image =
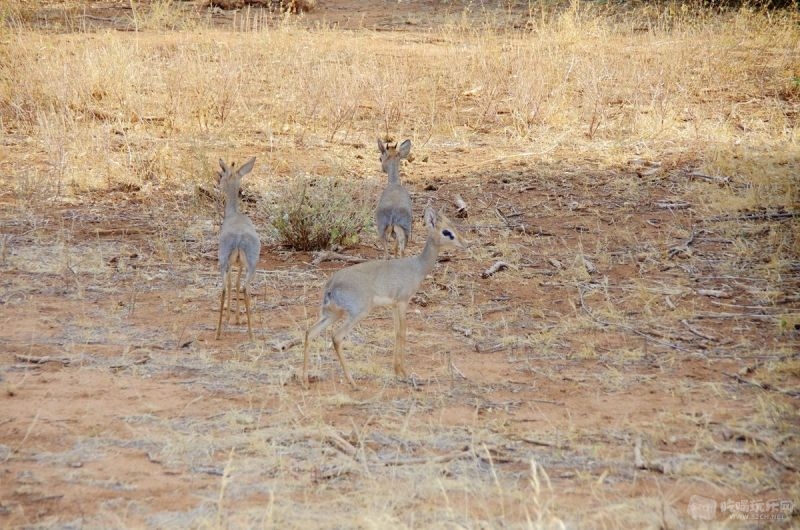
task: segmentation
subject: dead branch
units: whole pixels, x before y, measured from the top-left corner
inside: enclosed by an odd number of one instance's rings
[[[278,344],[275,347],[277,351],[286,351],[291,348],[300,344],[303,343],[303,339],[297,338],[293,338]]]
[[[690,208],[692,205],[691,203],[683,201],[657,201],[655,204],[659,209],[677,210]]]
[[[585,269],[589,274],[594,274],[597,272],[597,268],[595,264],[584,256],[582,254],[581,258]]]
[[[696,291],[699,295],[712,297],[717,298],[730,298],[733,296],[729,291],[720,289],[697,289]]]
[[[145,364],[153,358],[149,354],[145,354],[137,358],[133,359],[128,362],[121,364],[111,365],[109,368],[112,370],[119,370],[123,369],[128,368],[135,365],[141,365]]]
[[[699,312],[693,315],[693,318],[700,318],[717,319],[740,318],[760,320],[770,320],[777,319],[778,315],[761,314],[753,313],[727,313],[705,312]]]
[[[701,179],[718,183],[719,184],[728,184],[732,182],[732,177],[714,176],[710,176],[695,170],[687,175],[692,179]]]
[[[685,319],[680,321],[690,332],[699,337],[711,341],[715,341],[718,339],[711,335],[704,333],[700,331],[694,327]]]
[[[490,340],[486,340],[484,341],[476,341],[474,344],[474,348],[477,353],[491,353],[504,350],[507,348],[501,342]]]
[[[509,264],[503,261],[496,261],[492,266],[487,269],[482,273],[481,277],[485,279],[491,276],[497,272],[508,268]]]
[[[455,364],[452,359],[451,352],[448,351],[447,356],[448,364],[448,368],[451,378],[451,380],[455,380],[457,377],[461,380],[467,380],[467,378]]]
[[[789,462],[777,454],[773,448],[779,446],[788,438],[785,436],[777,443],[761,436],[739,428],[733,429],[725,429],[722,434],[726,440],[737,438],[751,441],[763,445],[763,453],[770,457],[774,461],[788,470],[795,472],[800,471],[800,468]],[[738,448],[732,448],[720,447],[715,445],[715,448],[722,453],[732,453],[740,449]],[[744,450],[743,454],[750,456],[756,456],[752,451]]]
[[[451,327],[451,329],[459,333],[468,338],[471,337],[473,332],[471,328],[464,327],[459,325],[453,324]]]
[[[707,219],[703,222],[747,221],[759,221],[757,220],[772,221],[800,217],[800,211],[780,211],[770,212],[765,211],[759,212],[748,213],[736,216],[732,215],[719,215]]]
[[[565,402],[538,398],[527,398],[526,401],[531,402],[550,404],[560,406],[565,406]],[[527,386],[531,384],[530,382],[515,380],[509,380],[508,383],[513,384]],[[534,372],[546,378],[548,377],[537,370],[531,370]]]
[[[357,454],[357,451],[355,447],[343,438],[335,433],[331,432],[326,434],[326,441],[328,441],[338,449],[345,454],[351,457],[355,458]]]
[[[51,362],[58,362],[66,366],[72,362],[69,358],[57,358],[49,356],[43,356],[39,357],[30,355],[19,354],[15,354],[15,359],[19,361],[34,364],[45,364]]]
[[[468,218],[468,207],[466,203],[460,194],[456,194],[454,198],[454,203],[456,208],[455,217],[460,218]]]
[[[391,459],[374,458],[362,461],[364,464],[397,466],[402,465],[414,465],[436,463],[445,463],[457,459],[472,456],[473,452],[468,449],[464,449],[443,455],[430,457],[416,457],[400,459],[395,458]],[[338,434],[334,432],[329,432],[324,435],[324,440],[332,445],[346,455],[358,460],[358,449]]]
[[[775,392],[792,397],[800,397],[800,390],[787,390],[776,387],[769,383],[761,383],[751,379],[747,379],[737,374],[732,374],[725,372],[720,372],[724,375],[735,380],[740,383],[750,386],[753,386],[765,391]]]
[[[649,462],[643,457],[642,450],[642,437],[638,436],[635,441],[634,446],[634,464],[637,469],[652,471],[655,471],[666,475],[668,471],[668,466],[660,462]]]
[[[614,323],[604,320],[596,316],[593,312],[586,304],[584,298],[585,286],[580,286],[578,290],[579,292],[579,299],[581,307],[594,322],[606,327],[615,327],[638,335],[657,344],[673,349],[686,352],[689,351],[679,345],[669,341],[659,338],[659,334],[655,332],[645,332],[627,324]]]
[[[800,468],[787,461],[780,457],[771,449],[767,448],[766,453],[771,459],[782,466],[789,471],[796,472],[800,471]]]
[[[390,465],[394,466],[407,465],[415,465],[437,463],[444,463],[463,458],[472,456],[472,452],[468,450],[462,450],[434,457],[416,457],[412,458],[385,460],[379,462],[385,465]]]
[[[688,248],[694,242],[695,238],[695,232],[693,226],[692,232],[689,238],[684,242],[669,249],[668,256],[670,259],[674,258],[678,256],[686,258],[692,256],[692,251]]]
[[[502,211],[498,206],[495,211],[499,218],[503,221],[507,228],[524,233],[526,233],[526,228],[524,224],[511,220],[512,217],[518,217],[523,214],[517,212],[505,214]]]
[[[561,401],[557,401],[545,399],[532,398],[528,398],[527,401],[529,402],[533,402],[549,404],[560,406],[565,406],[565,403]]]
[[[551,447],[561,449],[566,449],[567,447],[561,444],[557,443],[552,443],[525,437],[521,437],[520,441],[533,445],[545,447]]]
[[[350,256],[333,251],[321,251],[316,253],[315,257],[310,264],[316,266],[325,261],[332,261],[337,260],[352,263],[359,263],[367,261],[367,259],[359,256]]]

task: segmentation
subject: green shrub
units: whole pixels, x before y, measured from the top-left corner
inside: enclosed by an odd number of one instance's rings
[[[365,185],[364,181],[352,182],[341,178],[304,175],[290,180],[276,191],[273,203],[268,206],[268,215],[277,233],[277,240],[281,245],[294,250],[307,251],[328,249],[334,246],[351,246],[359,242],[361,233],[366,229],[373,227],[374,185]]]

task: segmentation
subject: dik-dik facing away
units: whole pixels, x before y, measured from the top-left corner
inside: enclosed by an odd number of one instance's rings
[[[235,171],[233,166],[229,166],[220,158],[219,185],[225,197],[225,212],[220,234],[218,259],[223,284],[220,300],[219,315],[216,338],[220,339],[226,294],[228,294],[228,322],[232,309],[232,300],[236,299],[236,324],[239,324],[239,298],[240,290],[244,300],[249,336],[253,341],[250,304],[248,286],[254,276],[260,252],[261,243],[252,221],[238,210],[238,196],[242,177],[251,171],[255,162],[255,156]],[[232,266],[237,266],[235,291],[232,284]],[[241,279],[243,267],[247,271],[242,284]]]
[[[380,158],[383,170],[388,176],[388,183],[381,195],[376,211],[376,224],[379,238],[383,244],[384,252],[384,259],[388,258],[389,237],[394,237],[394,257],[403,257],[406,244],[411,238],[412,222],[412,205],[411,198],[408,192],[399,181],[399,169],[401,161],[409,156],[411,148],[411,140],[406,140],[398,145],[384,144],[379,138],[377,141],[380,152]]]
[[[440,250],[450,247],[465,249],[468,245],[451,223],[441,212],[437,213],[429,205],[423,214],[428,235],[424,249],[419,255],[397,259],[371,261],[351,266],[335,272],[325,284],[319,320],[306,331],[302,375],[303,386],[308,386],[309,343],[330,325],[344,318],[344,322],[333,334],[333,345],[347,381],[355,389],[355,384],[347,368],[341,351],[342,341],[355,325],[369,314],[373,307],[391,305],[393,309],[393,317],[395,334],[394,371],[398,377],[405,377],[404,356],[406,330],[405,314],[409,302],[426,276],[435,266]]]

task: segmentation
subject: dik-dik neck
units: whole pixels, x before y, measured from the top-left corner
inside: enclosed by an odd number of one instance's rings
[[[440,245],[435,242],[434,236],[429,235],[427,239],[422,253],[414,257],[418,264],[418,267],[424,278],[429,273],[430,273],[436,264],[440,250]]]
[[[400,159],[391,159],[386,162],[384,166],[384,170],[388,176],[388,180],[389,184],[399,184],[399,175]]]
[[[226,197],[224,217],[227,219],[232,218],[239,214],[237,199],[238,199],[238,190],[234,193],[228,193]]]

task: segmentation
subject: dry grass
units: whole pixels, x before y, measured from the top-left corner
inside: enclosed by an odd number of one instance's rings
[[[505,3],[501,9],[456,4],[434,14],[392,10],[376,32],[366,21],[339,28],[316,11],[300,16],[252,9],[219,13],[198,2],[135,2],[110,14],[67,3],[42,5],[11,1],[0,7],[0,282],[0,345],[0,409],[0,521],[11,526],[188,527],[671,528],[694,523],[686,513],[688,497],[797,499],[800,251],[798,113],[800,105],[800,18],[796,12],[749,9],[719,12],[673,2],[628,7]],[[344,349],[362,390],[353,394],[342,382],[336,357],[319,340],[312,359],[320,380],[305,392],[296,381],[297,351],[277,348],[298,338],[315,316],[322,283],[339,264],[308,265],[309,255],[284,250],[271,228],[274,200],[302,175],[340,184],[364,211],[381,180],[374,137],[412,138],[415,160],[402,169],[418,211],[430,199],[444,205],[463,195],[471,215],[460,220],[473,242],[474,260],[455,253],[425,281],[409,312],[410,386],[391,379],[391,315],[378,311],[359,326]],[[217,159],[240,160],[256,155],[259,163],[243,190],[243,202],[266,242],[255,288],[257,342],[213,341],[216,236],[221,212],[213,176]],[[347,251],[373,257],[380,253],[370,226]],[[485,279],[480,274],[499,259],[509,267]]]
[[[794,204],[800,195],[794,173],[797,119],[796,20],[788,14],[766,15],[745,10],[723,17],[652,19],[646,11],[617,22],[578,4],[550,20],[532,19],[532,31],[508,33],[461,24],[443,28],[430,35],[376,34],[284,26],[257,32],[234,33],[212,29],[190,32],[98,33],[89,39],[5,29],[1,118],[12,148],[31,138],[36,148],[20,171],[34,175],[45,173],[53,191],[101,189],[122,185],[179,191],[200,177],[200,160],[267,149],[276,172],[325,170],[325,160],[308,160],[308,168],[289,167],[279,154],[290,149],[364,142],[375,135],[414,131],[419,144],[429,148],[472,145],[489,139],[499,156],[470,163],[476,171],[505,159],[551,161],[572,159],[576,166],[623,168],[636,158],[661,164],[660,176],[692,164],[708,175],[730,177],[733,189],[703,191],[703,206],[713,211]]]

